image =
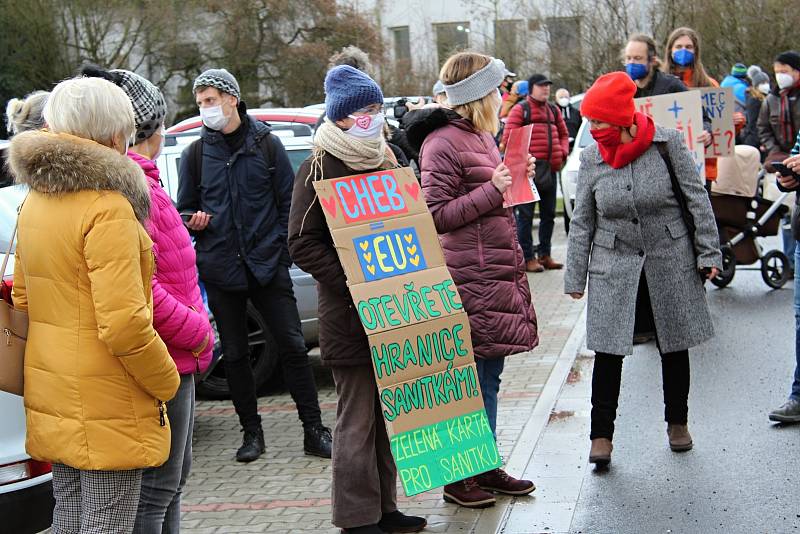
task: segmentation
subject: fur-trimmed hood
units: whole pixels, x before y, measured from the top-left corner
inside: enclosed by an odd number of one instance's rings
[[[448,108],[437,106],[412,111],[405,114],[403,119],[407,137],[410,146],[419,152],[427,136],[434,131],[449,124],[452,121],[466,121],[459,114]]]
[[[9,147],[8,165],[17,183],[21,183],[40,193],[58,195],[86,190],[103,191],[117,191],[129,200],[138,220],[143,223],[149,216],[150,208],[149,190],[146,178],[140,167],[126,156],[93,141],[66,134],[57,134],[41,131],[29,131],[14,136]]]

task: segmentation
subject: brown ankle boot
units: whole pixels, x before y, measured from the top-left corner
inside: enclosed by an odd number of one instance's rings
[[[527,480],[517,479],[507,474],[503,469],[498,468],[475,476],[474,479],[481,489],[509,495],[528,495],[536,489],[535,484],[531,481]]]
[[[688,425],[684,424],[674,424],[668,423],[667,432],[669,440],[669,444],[672,451],[677,452],[681,452],[691,450],[693,446],[692,438],[688,430]]]
[[[611,454],[613,450],[613,446],[612,441],[606,438],[596,438],[591,440],[591,446],[589,458],[589,462],[596,464],[597,467],[606,467],[611,461]]]
[[[542,256],[538,258],[538,262],[547,270],[559,270],[563,268],[563,264],[556,262],[551,256],[547,255],[548,256]]]
[[[545,267],[540,263],[538,259],[534,258],[526,261],[526,271],[530,272],[539,273],[545,271]]]
[[[445,485],[443,489],[443,498],[446,502],[455,503],[468,508],[483,508],[493,506],[496,502],[495,496],[480,488],[474,478],[466,478],[468,479]]]

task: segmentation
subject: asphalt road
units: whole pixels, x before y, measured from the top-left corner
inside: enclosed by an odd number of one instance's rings
[[[660,360],[654,343],[637,347],[634,355],[625,359],[612,466],[607,472],[590,471],[584,478],[570,531],[576,533],[608,534],[613,533],[777,533],[800,532],[800,426],[774,425],[767,420],[768,410],[781,404],[788,393],[795,362],[794,350],[793,283],[787,284],[782,290],[772,291],[761,281],[759,272],[738,272],[732,284],[724,290],[709,289],[708,297],[717,330],[716,339],[690,351],[692,369],[689,426],[696,446],[687,453],[672,453],[668,447],[663,417]]]

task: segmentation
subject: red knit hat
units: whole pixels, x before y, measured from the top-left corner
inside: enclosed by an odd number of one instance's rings
[[[633,99],[637,89],[636,85],[625,72],[613,72],[599,77],[585,94],[580,107],[581,115],[587,118],[604,122],[621,127],[630,127],[633,123],[635,108]]]

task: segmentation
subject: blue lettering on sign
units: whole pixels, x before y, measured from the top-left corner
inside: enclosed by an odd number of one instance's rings
[[[679,115],[679,114],[684,108],[679,106],[676,100],[674,100],[673,106],[669,108],[667,108],[667,111],[669,111],[673,113],[675,117],[676,121]]]
[[[353,240],[360,266],[366,281],[373,281],[401,275],[426,269],[427,267],[422,248],[415,228],[411,227],[353,238]]]

